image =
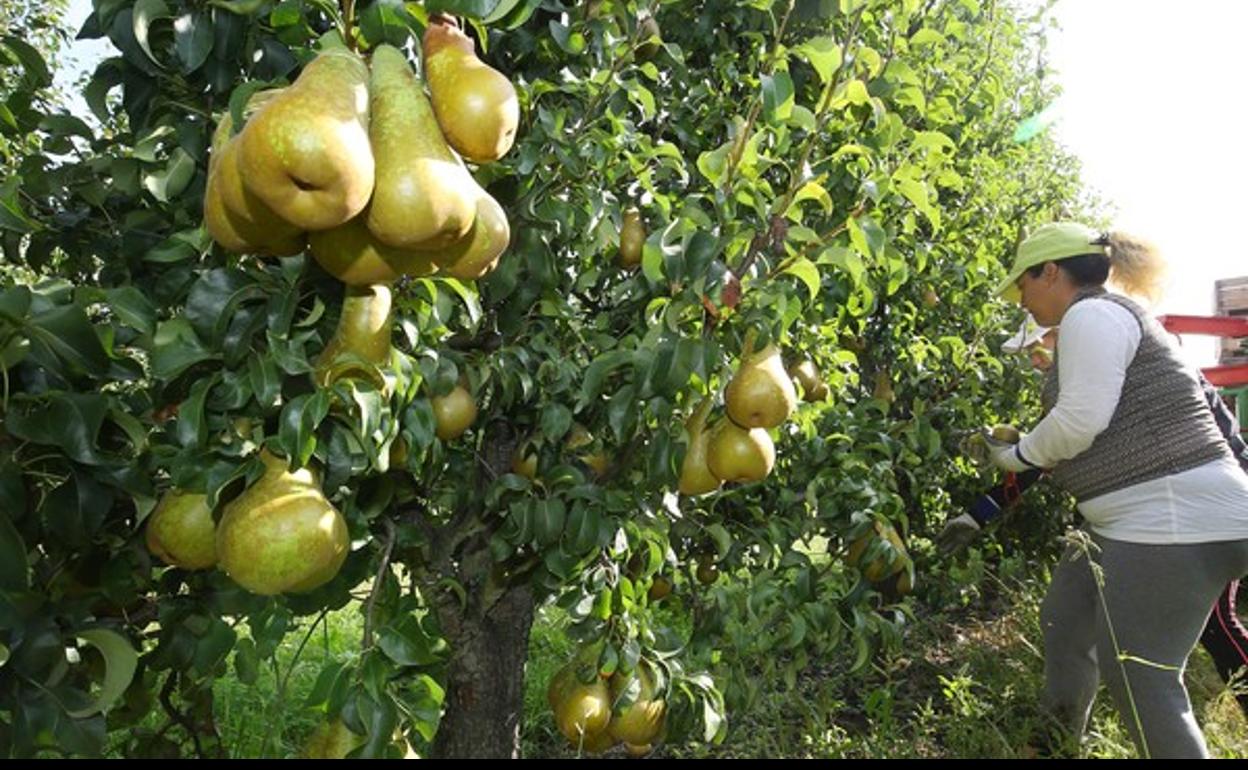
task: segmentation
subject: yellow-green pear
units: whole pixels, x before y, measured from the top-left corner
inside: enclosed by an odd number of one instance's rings
[[[321,724],[309,737],[301,753],[301,758],[312,759],[344,759],[348,754],[367,741],[367,737],[351,731],[342,720],[338,718]]]
[[[340,377],[361,377],[372,381],[380,390],[386,385],[378,370],[389,362],[391,353],[392,292],[388,285],[376,284],[368,286],[347,286],[340,318],[334,335],[318,357],[314,365],[313,380],[319,387],[328,387]]]
[[[345,520],[335,507],[326,499],[311,470],[306,468],[290,472],[285,459],[274,456],[266,450],[259,455],[265,469],[260,479],[226,506],[217,530],[217,550],[220,567],[243,588],[260,595],[309,591],[331,580],[337,573],[348,554],[350,542]]]
[[[313,256],[323,269],[345,284],[356,286],[395,282],[402,276],[421,276],[437,272],[437,267],[432,260],[433,254],[425,251],[395,248],[380,241],[368,229],[365,221],[366,215],[362,214],[345,223],[330,229],[308,234],[308,245]]]
[[[445,442],[459,437],[474,423],[478,413],[478,407],[472,395],[461,382],[445,396],[434,396],[431,401],[435,419],[435,434]]]
[[[722,482],[708,467],[708,450],[710,434],[706,429],[706,420],[713,402],[708,397],[689,419],[685,426],[689,436],[689,444],[682,464],[678,487],[681,494],[692,496],[696,496],[712,492],[720,488]]]
[[[244,188],[238,169],[238,137],[232,136],[233,119],[228,112],[223,116],[214,133],[204,200],[204,219],[206,228],[215,241],[229,251],[274,256],[286,256],[300,253],[304,247],[304,234],[300,229],[284,221],[257,197]],[[277,90],[256,94],[249,103],[249,108],[267,102]]]
[[[632,268],[641,264],[645,240],[647,236],[640,212],[636,207],[628,207],[623,213],[620,235],[619,262],[622,267]]]
[[[887,369],[882,369],[876,372],[873,391],[873,398],[890,404],[894,402],[895,398],[895,394],[892,385],[891,375]]]
[[[433,258],[443,273],[462,280],[474,280],[485,276],[494,269],[510,241],[510,228],[505,212],[495,199],[483,190],[479,190],[476,206],[476,217],[470,232],[459,241],[433,253]]]
[[[815,363],[809,358],[804,358],[788,370],[791,378],[801,386],[803,400],[810,402],[824,401],[827,397],[829,392],[827,385],[823,380]]]
[[[740,426],[746,428],[773,428],[784,422],[796,407],[797,397],[792,380],[785,370],[778,347],[771,344],[761,351],[747,355],[725,390],[725,405],[729,417]]]
[[[443,133],[452,147],[471,162],[482,163],[497,160],[504,156],[513,144],[519,121],[519,104],[515,89],[506,77],[480,60],[476,55],[473,41],[445,17],[433,17],[423,39],[424,73],[429,85],[434,111]]]
[[[606,682],[596,679],[587,685],[574,679],[569,684],[558,704],[554,707],[556,724],[559,730],[573,746],[580,746],[583,739],[588,745],[590,737],[605,733],[611,716],[611,698]],[[590,750],[602,751],[597,745]]]
[[[730,420],[721,420],[712,432],[707,449],[707,466],[716,477],[725,482],[748,482],[761,480],[771,473],[775,459],[775,448],[770,436],[764,428],[745,429]]]
[[[431,249],[451,245],[468,234],[476,217],[479,186],[445,142],[429,101],[402,52],[390,45],[380,45],[372,55],[371,95],[372,117],[370,132],[373,152],[377,163],[376,186],[367,216],[368,228],[379,240],[394,247]]]
[[[666,705],[664,699],[656,696],[653,676],[643,667],[635,674],[639,681],[639,690],[633,702],[611,717],[607,730],[617,741],[632,745],[650,745],[663,730],[666,716]],[[624,692],[634,677],[614,674],[609,682],[613,703],[622,702]]]
[[[239,167],[245,186],[291,225],[307,230],[323,230],[344,223],[363,210],[374,190],[374,157],[369,142],[368,68],[358,56],[342,47],[325,51],[307,65],[293,84],[264,104],[240,134]]]
[[[217,564],[215,526],[206,495],[172,490],[163,496],[146,522],[146,543],[148,550],[167,564],[189,570],[197,570],[209,568]]]

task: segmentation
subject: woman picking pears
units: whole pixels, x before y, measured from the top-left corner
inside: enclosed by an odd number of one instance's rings
[[[1042,610],[1042,624],[1062,633],[1046,633],[1046,704],[1078,735],[1085,728],[1099,677],[1105,680],[1142,755],[1153,757],[1206,757],[1208,753],[1182,681],[1182,671],[1214,602],[1227,583],[1248,572],[1248,482],[1219,431],[1193,371],[1183,365],[1162,326],[1132,299],[1105,290],[1108,279],[1135,295],[1156,296],[1163,262],[1151,245],[1120,233],[1101,234],[1081,224],[1066,222],[1042,226],[1019,245],[1014,264],[997,292],[1029,309],[1039,324],[1061,327],[1051,387],[1045,389],[1046,415],[1031,433],[991,451],[992,462],[1006,471],[1049,468],[1054,482],[1075,496],[1094,545],[1066,553],[1056,571]],[[1088,560],[1098,564],[1099,581]]]

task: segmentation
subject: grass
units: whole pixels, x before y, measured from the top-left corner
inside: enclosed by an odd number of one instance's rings
[[[865,675],[847,676],[848,661],[828,660],[809,666],[790,688],[782,680],[766,681],[750,710],[729,714],[731,730],[722,746],[673,742],[659,749],[657,755],[676,758],[765,757],[855,758],[1115,758],[1135,756],[1130,739],[1104,691],[1098,699],[1090,730],[1081,745],[1063,738],[1039,707],[1044,678],[1038,613],[1046,579],[1033,568],[1014,568],[1015,575],[1002,579],[973,565],[970,578],[987,587],[957,602],[958,592],[943,585],[915,603],[915,618],[906,628],[902,653],[877,660]],[[296,658],[296,652],[313,618],[286,636],[272,667],[262,667],[254,684],[245,685],[229,674],[214,685],[216,720],[230,757],[293,757],[322,717],[303,705],[324,663],[358,655],[362,621],[358,603],[326,616]],[[531,635],[526,672],[522,745],[525,756],[567,758],[577,755],[556,730],[546,702],[545,687],[553,673],[571,657],[576,647],[563,633],[567,620],[556,608],[539,609]],[[1200,648],[1189,662],[1187,680],[1195,711],[1214,757],[1248,758],[1248,721]],[[158,706],[141,729],[154,732],[164,720]]]

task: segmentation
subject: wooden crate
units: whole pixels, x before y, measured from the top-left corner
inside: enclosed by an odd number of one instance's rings
[[[1248,316],[1248,276],[1215,280],[1215,311],[1216,315]],[[1248,363],[1248,338],[1235,339],[1225,338],[1221,342],[1219,360],[1219,364]]]

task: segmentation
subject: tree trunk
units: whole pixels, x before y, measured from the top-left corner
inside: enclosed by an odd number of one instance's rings
[[[443,629],[454,629],[446,636],[453,654],[449,664],[445,710],[434,742],[433,756],[437,758],[520,758],[520,733],[524,701],[524,676],[529,635],[534,615],[533,593],[528,584],[510,587],[483,615],[472,610],[479,606],[480,594],[470,595],[467,613],[454,604],[454,610],[462,615]]]

